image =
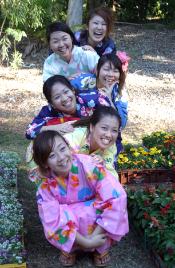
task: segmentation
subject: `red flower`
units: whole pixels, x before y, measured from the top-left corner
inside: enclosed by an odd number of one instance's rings
[[[166,215],[171,205],[169,204],[166,205],[166,206],[160,209],[162,215]]]
[[[144,205],[147,206],[151,203],[150,202],[149,200],[144,200]]]
[[[150,219],[150,217],[148,213],[146,212],[145,211],[143,215],[145,219]]]

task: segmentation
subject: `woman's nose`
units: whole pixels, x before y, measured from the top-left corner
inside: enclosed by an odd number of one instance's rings
[[[106,133],[106,137],[110,138],[112,134],[110,130],[109,129]]]
[[[62,94],[61,98],[62,102],[66,101],[67,100],[67,96],[63,94]]]
[[[102,28],[102,24],[100,23],[98,23],[97,26],[98,29],[101,29]]]
[[[58,43],[58,47],[63,47],[63,45],[64,45],[62,40],[61,39]]]

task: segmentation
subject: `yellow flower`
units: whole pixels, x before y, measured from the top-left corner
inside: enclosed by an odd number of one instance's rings
[[[151,155],[158,154],[162,151],[156,148],[157,147],[153,147],[151,148],[150,149],[149,155],[150,154]]]
[[[140,153],[139,152],[135,152],[132,154],[136,157],[140,155]]]

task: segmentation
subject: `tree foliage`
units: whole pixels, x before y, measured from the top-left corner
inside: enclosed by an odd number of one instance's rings
[[[19,52],[17,54],[17,45],[24,36],[42,39],[45,35],[45,31],[46,27],[50,22],[58,20],[66,21],[69,0],[24,0],[26,1],[18,0],[0,0],[0,48],[1,60],[12,64],[16,60],[21,65],[22,59]],[[175,20],[175,0],[169,0],[166,1],[162,0],[118,0],[117,2],[114,0],[95,0],[97,1],[89,0],[81,0],[80,2],[82,6],[78,7],[83,9],[83,15],[84,17],[93,9],[98,6],[107,6],[111,8],[116,6],[117,15],[117,19],[126,21],[139,22],[144,22],[148,17],[158,17],[165,20]],[[16,53],[14,56],[12,52]],[[10,58],[11,54],[13,58]]]

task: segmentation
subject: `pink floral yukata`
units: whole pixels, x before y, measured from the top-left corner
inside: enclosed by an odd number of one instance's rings
[[[127,197],[123,188],[117,180],[101,166],[95,166],[91,157],[87,155],[78,154],[80,155],[73,155],[72,167],[67,179],[58,177],[43,178],[38,188],[37,195],[37,199],[39,215],[42,222],[46,238],[53,245],[59,249],[67,252],[71,252],[77,248],[74,243],[76,235],[76,231],[85,236],[91,234],[97,225],[99,225],[108,233],[108,239],[104,245],[95,249],[100,253],[102,253],[109,248],[114,240],[119,241],[128,231]]]

